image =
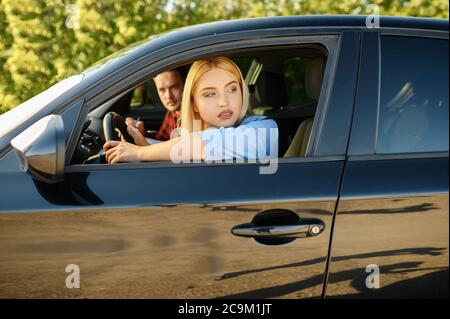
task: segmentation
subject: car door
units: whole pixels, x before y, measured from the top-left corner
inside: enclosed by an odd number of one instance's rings
[[[110,297],[197,298],[295,298],[322,297],[332,225],[343,171],[359,62],[359,31],[336,31],[332,36],[336,45],[329,55],[307,156],[303,158],[278,158],[274,174],[262,173],[266,169],[262,163],[192,163],[184,164],[162,163],[137,163],[110,165],[66,165],[64,182],[55,185],[33,180],[30,175],[12,169],[2,182],[17,191],[13,201],[7,198],[7,193],[0,194],[0,201],[4,203],[0,223],[2,230],[0,234],[0,296],[5,297]],[[258,241],[250,237],[237,236],[236,226],[242,231],[244,225],[255,236],[271,227],[291,225],[293,220],[306,226],[307,237],[294,240],[266,236]],[[326,38],[330,32],[328,28],[326,33],[315,36],[314,43]],[[19,187],[29,200],[20,202]],[[284,43],[299,43],[299,34]],[[14,153],[9,153],[4,159],[14,162]],[[273,37],[271,45],[281,41]]]
[[[448,298],[448,232],[449,228],[448,191],[448,32],[427,32],[400,30],[381,30],[364,32],[360,79],[348,159],[343,178],[332,243],[330,272],[326,292],[327,297],[386,298]]]

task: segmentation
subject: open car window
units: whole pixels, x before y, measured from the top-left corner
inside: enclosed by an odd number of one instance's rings
[[[308,146],[319,101],[327,58],[327,51],[322,45],[299,45],[294,48],[278,49],[269,48],[226,55],[238,65],[242,72],[249,90],[249,106],[247,115],[261,115],[273,119],[277,124],[279,133],[278,150],[278,157],[308,157]],[[104,114],[110,111],[115,111],[124,118],[130,116],[140,119],[145,122],[145,127],[150,130],[157,130],[161,124],[166,111],[159,99],[152,77],[120,96],[101,105],[102,113],[94,110],[90,114]],[[96,141],[101,140],[105,142],[102,130],[101,119],[97,119],[97,125],[88,125],[80,138],[79,145],[83,144],[83,137],[95,135]],[[96,149],[90,151],[88,159],[78,155],[72,158],[71,164],[81,164],[100,163],[92,158],[102,151],[97,142]],[[189,64],[184,66],[188,71]]]

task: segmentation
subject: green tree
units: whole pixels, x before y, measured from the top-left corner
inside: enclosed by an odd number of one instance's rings
[[[65,27],[64,14],[64,5],[61,1],[51,0],[46,1],[42,0],[25,1],[21,0],[2,0],[3,6],[13,41],[11,48],[11,54],[7,59],[4,66],[11,74],[11,84],[14,88],[15,98],[20,101],[26,100],[61,79],[74,69],[72,50],[72,46],[75,41],[73,33]]]
[[[11,74],[6,66],[6,61],[12,51],[11,48],[13,41],[13,39],[5,13],[3,7],[2,1],[0,1],[0,114],[7,111],[10,108],[18,103],[13,91],[12,80]]]
[[[449,0],[299,0],[130,0],[29,0],[0,0],[0,113],[24,101],[65,77],[80,72],[90,65],[110,54],[134,42],[144,39],[149,36],[180,27],[212,21],[269,16],[319,14],[372,14],[369,5],[378,4],[381,15],[411,16],[448,18]]]
[[[136,41],[142,40],[151,35],[165,31],[167,27],[162,20],[166,1],[159,1],[145,0],[141,1],[129,0],[116,1],[112,0],[96,1],[98,0],[77,0],[75,4],[79,10],[80,18],[80,28],[75,30],[77,45],[77,58],[80,63],[80,70],[104,57]]]

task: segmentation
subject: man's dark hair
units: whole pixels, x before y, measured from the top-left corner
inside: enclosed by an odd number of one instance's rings
[[[176,68],[168,70],[165,70],[159,73],[160,74],[166,72],[172,72],[170,71],[178,72],[178,75],[179,73],[181,79],[183,82],[184,83],[186,79],[188,71],[189,71],[190,65],[186,65],[188,66],[183,66]],[[158,74],[154,76],[153,77],[154,80],[155,78]]]

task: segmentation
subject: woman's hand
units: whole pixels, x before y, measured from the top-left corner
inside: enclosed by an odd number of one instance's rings
[[[103,147],[105,151],[105,155],[107,162],[111,164],[121,162],[139,162],[140,160],[139,156],[141,147],[129,143],[122,140],[121,142],[117,141],[109,141],[105,143]]]
[[[182,160],[198,160],[205,159],[206,155],[206,148],[200,134],[198,133],[192,133],[165,141],[147,146],[138,146],[125,142],[123,138],[121,142],[117,141],[109,141],[104,144],[105,156],[108,163],[127,162],[136,162],[171,161],[176,163]]]

